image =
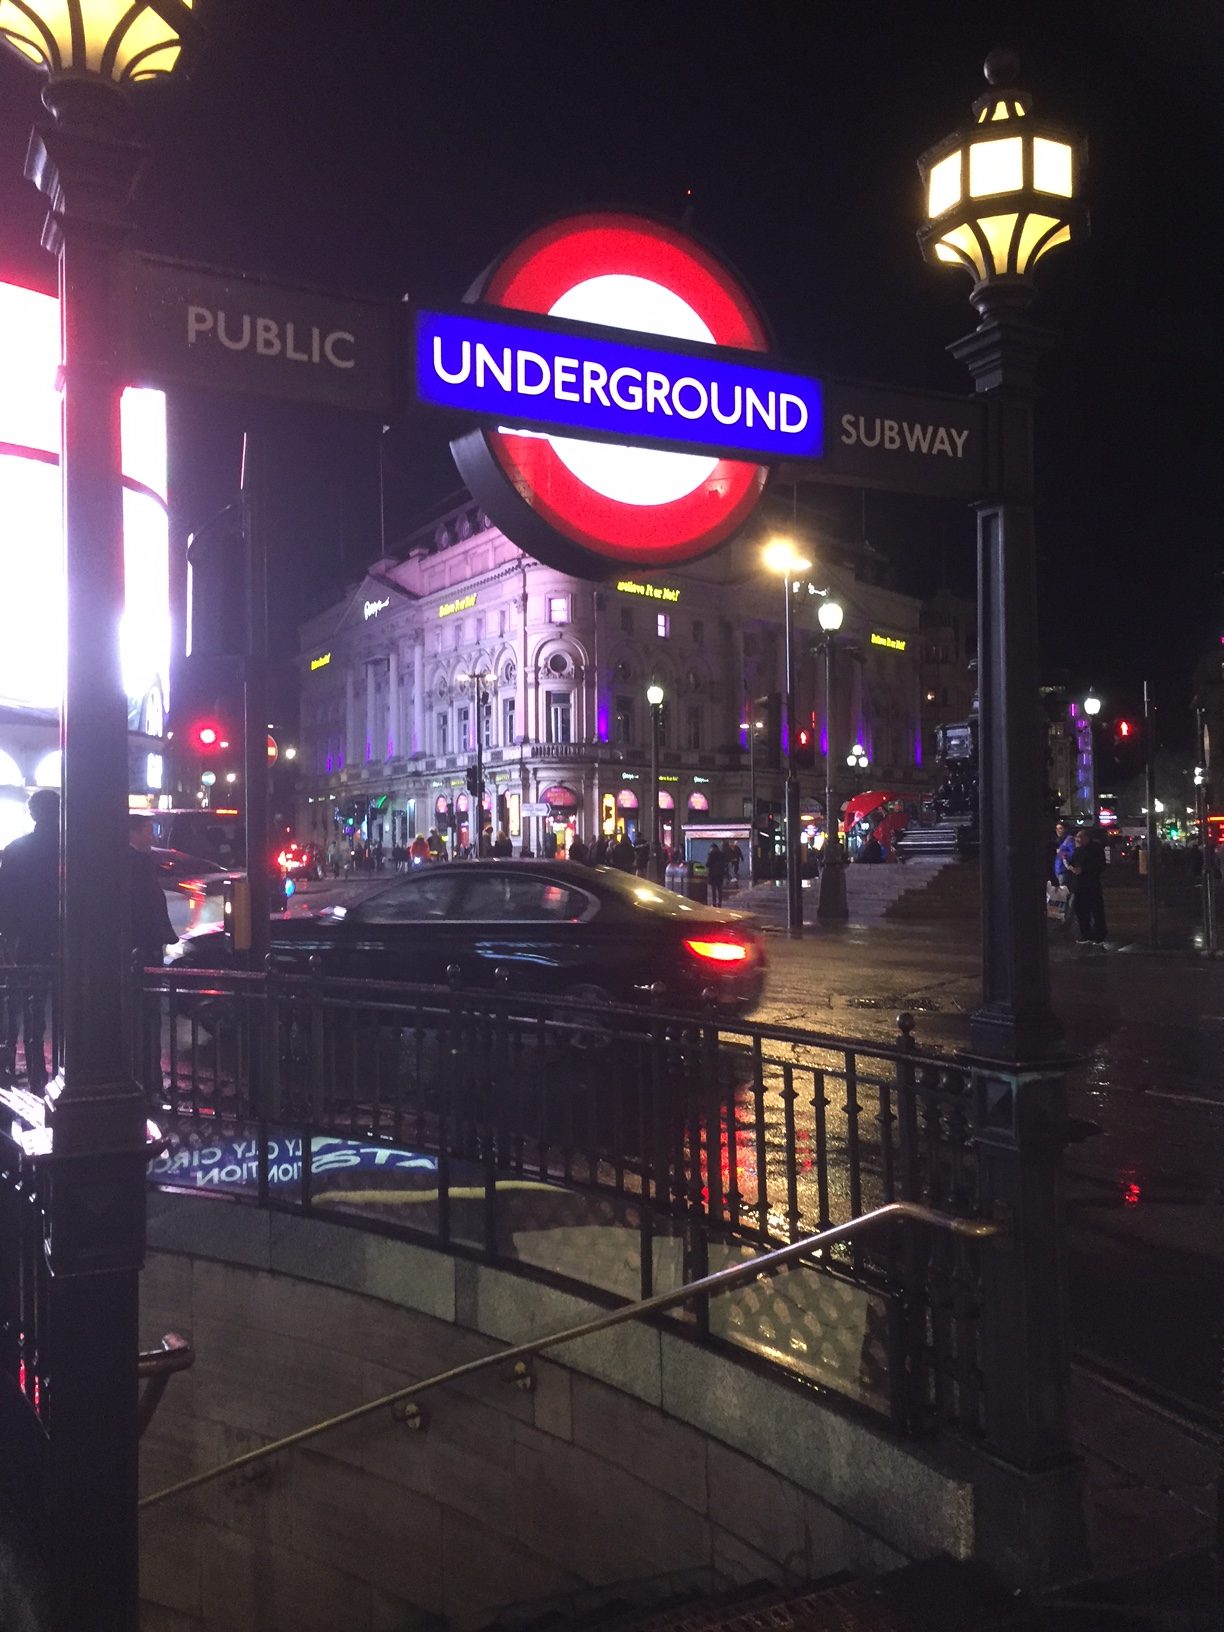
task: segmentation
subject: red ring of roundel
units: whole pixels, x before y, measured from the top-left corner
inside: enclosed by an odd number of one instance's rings
[[[528,236],[494,268],[480,295],[488,303],[544,315],[573,285],[595,276],[616,273],[646,277],[672,290],[699,314],[719,345],[759,351],[767,350],[767,336],[752,302],[730,273],[696,242],[666,224],[625,214],[600,213],[564,219]],[[641,565],[681,562],[709,550],[740,526],[759,501],[768,473],[766,467],[722,458],[701,487],[677,500],[654,506],[629,505],[596,492],[568,471],[547,440],[487,432],[488,443],[502,471],[522,497],[558,532],[600,555]]]

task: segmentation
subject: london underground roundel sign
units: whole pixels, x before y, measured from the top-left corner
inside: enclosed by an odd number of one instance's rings
[[[420,399],[474,414],[483,423],[451,443],[462,477],[493,520],[529,552],[567,570],[598,576],[614,565],[665,566],[700,556],[722,542],[748,518],[762,495],[771,459],[819,452],[821,418],[818,383],[786,372],[768,358],[764,321],[738,279],[704,247],[670,224],[628,214],[591,212],[536,229],[494,264],[470,290],[461,314],[420,313],[417,326],[417,388]]]

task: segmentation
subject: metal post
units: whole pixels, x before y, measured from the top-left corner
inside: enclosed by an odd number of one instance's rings
[[[250,906],[250,945],[247,967],[257,971],[264,970],[270,943],[270,871],[272,860],[269,833],[269,791],[267,677],[267,585],[266,540],[260,518],[260,498],[251,438],[244,433],[240,481],[245,551],[247,619],[243,672],[245,823],[248,895]]]
[[[1143,688],[1144,731],[1145,741],[1145,793],[1146,803],[1145,836],[1147,856],[1148,944],[1154,949],[1159,945],[1158,917],[1158,870],[1160,863],[1159,840],[1157,825],[1155,767],[1155,722],[1151,683],[1145,680]]]
[[[835,634],[829,629],[825,637],[826,759],[825,786],[825,844],[822,856],[817,909],[817,921],[823,924],[846,920],[848,916],[844,854],[840,840],[838,813],[835,801],[833,776],[834,756],[834,730],[833,687]]]
[[[1044,875],[1043,754],[1040,719],[1032,445],[1036,363],[1049,337],[1025,315],[1031,289],[980,284],[972,297],[983,320],[972,334],[949,348],[969,369],[987,404],[992,497],[978,506],[978,646],[983,978],[983,1004],[971,1018],[970,1046],[994,1058],[1013,1061],[1047,1058],[1060,1049],[1062,1033],[1052,1009],[1042,883]]]
[[[135,1629],[137,1622],[137,1287],[145,1240],[145,1114],[141,1091],[131,1074],[132,1001],[129,987],[128,736],[118,637],[125,599],[118,372],[114,339],[122,324],[114,293],[123,286],[128,202],[142,163],[143,151],[130,139],[126,100],[110,83],[52,79],[42,96],[55,122],[34,128],[25,170],[51,204],[42,243],[58,257],[63,389],[61,461],[67,607],[63,806],[63,1068],[46,1096],[51,1139],[44,1250],[49,1274],[46,1345],[47,1547],[51,1571],[63,1595],[64,1625]]]
[[[485,695],[483,688],[484,673],[473,675],[475,699],[475,764],[476,774],[473,857],[479,860],[482,854],[484,775],[482,727]]]
[[[792,938],[799,938],[803,935],[802,891],[799,850],[800,794],[795,752],[795,710],[792,623],[792,580],[789,570],[783,580],[785,663],[784,726],[786,737],[785,827],[787,902],[787,931]]]
[[[750,883],[754,885],[758,882],[757,793],[756,770],[757,710],[759,701],[753,697],[748,724],[749,742],[750,806],[749,861]]]
[[[663,859],[660,834],[660,816],[659,793],[662,717],[663,703],[651,703],[651,784],[649,806],[651,872],[657,883],[663,883],[665,866]]]

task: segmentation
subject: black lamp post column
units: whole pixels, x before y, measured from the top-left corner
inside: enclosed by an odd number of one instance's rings
[[[660,838],[660,806],[659,795],[663,700],[650,700],[651,722],[651,779],[649,805],[650,839],[650,874],[657,882],[662,883],[665,875],[665,866]]]
[[[978,329],[949,348],[970,370],[977,390],[988,398],[992,497],[978,506],[978,661],[983,970],[983,1004],[971,1019],[971,1047],[998,1059],[1018,1062],[1051,1057],[1061,1045],[1061,1030],[1052,1009],[1044,906],[1043,747],[1039,705],[1038,629],[1032,447],[1035,368],[1050,338],[1025,315],[1032,291],[1022,286],[982,285],[972,298],[982,318]]]
[[[803,933],[802,888],[799,848],[800,822],[800,792],[795,753],[795,699],[792,612],[793,585],[792,574],[788,571],[783,581],[784,599],[784,672],[785,682],[784,715],[786,739],[785,826],[786,844],[787,930],[792,938],[801,938]]]
[[[835,633],[830,627],[826,632],[824,645],[825,673],[826,755],[825,790],[825,843],[822,855],[817,908],[817,921],[822,924],[848,920],[848,907],[844,864],[845,856],[841,845],[839,815],[835,799],[833,774],[834,758],[834,725],[833,690]]]
[[[121,308],[126,207],[142,162],[142,150],[129,139],[124,95],[109,83],[58,78],[43,93],[55,122],[34,129],[26,172],[51,203],[42,241],[58,258],[63,354],[62,477],[66,546],[67,658],[63,729],[63,1070],[47,1093],[52,1140],[45,1262],[49,1270],[45,1363],[52,1570],[67,1603],[65,1624],[133,1628],[137,1625],[137,1281],[145,1247],[145,1111],[130,1065],[128,790],[127,706],[120,665],[119,629],[125,603],[119,411]]]

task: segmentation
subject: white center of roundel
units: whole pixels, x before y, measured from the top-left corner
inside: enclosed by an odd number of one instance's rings
[[[631,505],[658,506],[684,498],[708,480],[719,460],[707,456],[614,445],[553,436],[549,439],[558,457],[577,479],[605,497]],[[549,310],[552,316],[711,344],[715,339],[703,320],[684,300],[667,288],[647,279],[621,273],[593,277],[570,288]]]

